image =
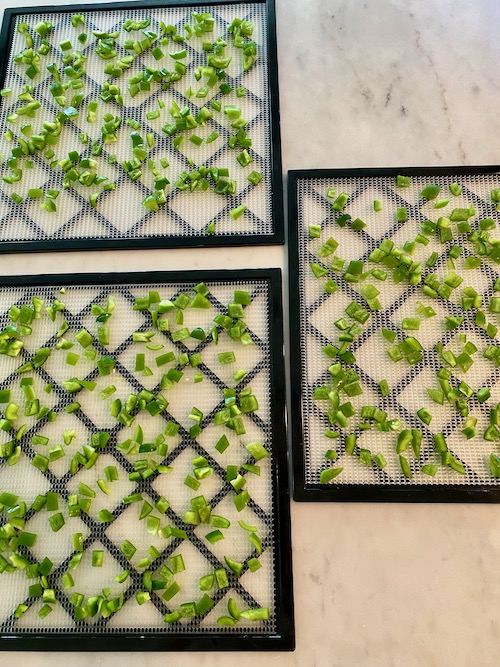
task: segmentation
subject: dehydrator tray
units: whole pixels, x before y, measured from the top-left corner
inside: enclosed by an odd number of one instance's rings
[[[47,650],[292,650],[293,628],[290,537],[284,411],[281,282],[279,269],[266,270],[59,275],[0,278],[0,499],[2,514],[0,533],[0,647],[4,649]]]
[[[498,501],[500,497],[500,388],[500,233],[499,222],[500,176],[498,167],[456,168],[352,169],[289,172],[289,213],[293,446],[294,496],[297,500]]]
[[[0,252],[94,248],[130,248],[268,243],[283,243],[282,186],[279,132],[275,17],[274,0],[247,2],[216,2],[185,3],[131,2],[71,6],[5,9],[0,43]]]

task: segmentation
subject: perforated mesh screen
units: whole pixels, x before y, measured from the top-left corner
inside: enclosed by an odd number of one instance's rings
[[[133,332],[154,332],[149,310],[133,310],[134,300],[157,290],[161,298],[174,300],[181,292],[193,298],[195,282],[181,283],[102,285],[16,288],[7,286],[0,289],[0,332],[8,325],[11,305],[31,304],[33,296],[42,299],[45,307],[58,299],[65,304],[53,323],[42,309],[40,319],[35,319],[19,359],[0,355],[0,390],[11,389],[10,401],[21,407],[10,433],[1,430],[0,443],[8,442],[23,423],[28,429],[20,439],[21,459],[11,467],[4,458],[0,464],[0,493],[13,493],[29,507],[37,495],[55,490],[65,524],[54,533],[48,521],[56,512],[28,510],[25,531],[38,535],[35,545],[18,549],[30,562],[39,563],[47,556],[54,564],[45,584],[56,591],[57,603],[43,620],[37,615],[45,603],[39,598],[29,596],[28,587],[40,579],[27,577],[25,570],[1,573],[0,625],[2,632],[47,633],[60,630],[75,633],[175,633],[270,634],[275,630],[275,589],[280,566],[275,561],[275,506],[273,486],[273,444],[271,392],[270,289],[267,279],[208,282],[210,308],[185,308],[182,325],[176,324],[173,311],[159,317],[169,319],[170,331],[201,328],[208,333],[206,342],[191,337],[175,343],[168,332],[157,331],[151,344],[164,344],[161,350],[148,350],[145,343],[132,342]],[[210,333],[215,315],[226,312],[236,289],[248,291],[253,301],[242,308],[252,343],[244,345],[222,329],[216,346]],[[215,602],[210,612],[169,625],[162,620],[165,613],[179,609],[182,603],[201,600],[199,578],[226,567],[230,586],[219,588],[216,583],[207,593]],[[54,349],[43,366],[20,377],[32,377],[34,394],[56,417],[23,416],[26,401],[16,369],[42,347]],[[236,387],[238,398],[245,389],[258,400],[258,409],[240,414],[244,432],[239,435],[226,426],[214,424],[214,415],[225,408],[225,388]],[[132,411],[133,424],[126,426],[110,414],[112,401],[119,399],[124,407],[128,396],[146,390],[169,401],[166,410],[152,417],[146,409]],[[134,594],[146,590],[142,573],[150,570],[154,579],[166,580],[160,568],[180,553],[186,568],[167,583],[179,583],[180,591],[170,600],[164,600],[165,587],[152,591],[150,600],[139,606]],[[205,536],[216,528],[209,523],[190,525],[183,522],[192,498],[203,495],[215,514],[231,520],[229,528],[221,528],[224,538],[212,545]],[[76,621],[71,596],[76,591],[84,596],[83,606],[105,589],[108,601],[123,595],[123,607],[104,619],[101,613]],[[136,452],[120,445],[135,436],[138,425],[143,429],[143,443],[151,443],[164,432],[168,421],[179,426],[178,435],[164,435],[169,452]],[[242,619],[233,627],[219,626],[216,619],[228,614],[228,600],[233,597],[240,610],[267,606],[271,619],[257,622]],[[111,436],[93,466],[80,465],[73,475],[70,461],[90,443],[93,434],[105,431]],[[236,465],[252,498],[239,513],[234,504],[235,491],[226,478],[226,466]],[[110,344],[99,344],[96,317],[90,313],[92,303],[106,307],[111,296],[116,306],[107,323]],[[146,500],[163,528],[168,525],[186,530],[187,539],[148,531],[146,518],[139,520]],[[83,499],[81,482],[96,492],[89,509],[75,517],[68,514],[68,499],[72,493]],[[170,466],[170,472],[157,472],[137,482],[128,480],[138,459]],[[193,459],[203,455],[214,472],[201,480],[197,491],[183,484],[188,475],[195,478]],[[85,359],[85,352],[92,349],[117,361],[110,375],[99,375],[95,360]],[[47,472],[41,472],[31,463],[36,453],[48,457],[51,447],[62,445],[63,457],[49,462]],[[96,388],[69,394],[62,382],[74,377],[96,381]],[[83,533],[84,555],[78,567],[71,569],[72,534]],[[105,467],[116,466],[119,480],[108,482],[108,494],[102,492],[96,482],[106,479]],[[259,441],[271,455],[256,462],[245,447]],[[183,375],[167,389],[159,389],[162,376],[172,369],[182,370]],[[75,344],[69,349],[55,349],[56,335],[64,321],[70,326],[62,338]],[[262,543],[262,556],[249,538],[250,533],[238,524],[239,519],[254,528]],[[200,435],[189,433],[195,422],[189,416],[194,406],[203,413]],[[74,337],[84,327],[95,339],[85,351]],[[201,365],[179,364],[179,354],[201,354]],[[244,566],[241,576],[233,575],[224,562],[225,555]],[[130,562],[119,549],[127,539],[138,549]],[[137,353],[145,354],[145,362],[152,374],[135,370]],[[164,515],[153,506],[162,495],[171,505]],[[218,354],[234,351],[236,362],[223,365]],[[158,367],[156,359],[172,350],[175,360]],[[223,434],[231,444],[222,454],[214,447]],[[102,567],[91,566],[93,551],[104,552]],[[102,523],[97,514],[104,508],[114,516],[112,523]],[[64,590],[61,575],[70,571],[75,584]],[[0,552],[10,565],[10,546],[2,539]],[[246,564],[251,557],[258,558],[261,568],[252,572]],[[75,367],[65,363],[68,352],[80,355]],[[13,614],[21,602],[29,608],[19,620]],[[126,504],[122,499],[139,492],[142,501]],[[241,465],[258,463],[260,475],[243,469]],[[112,384],[117,390],[105,399],[98,394]],[[120,585],[114,577],[129,569],[130,577]],[[68,414],[64,408],[77,400],[81,409]],[[63,444],[63,433],[75,432],[69,445]],[[36,435],[48,438],[48,444],[33,444]],[[242,369],[244,377],[235,382],[234,373]],[[142,558],[150,558],[152,564],[138,565]],[[49,382],[54,385],[49,394],[43,390]],[[151,546],[158,550],[159,556],[150,553]],[[0,405],[2,417],[8,406]]]
[[[469,220],[473,229],[479,229],[478,220],[489,217],[496,222],[490,237],[499,237],[498,213],[489,193],[500,185],[498,175],[455,175],[445,176],[413,176],[410,187],[396,187],[395,177],[300,178],[297,185],[299,262],[301,366],[302,370],[302,417],[306,483],[319,483],[321,470],[338,466],[344,470],[334,480],[335,484],[392,485],[473,485],[498,484],[489,469],[489,453],[497,452],[498,444],[484,440],[483,435],[490,422],[490,411],[500,399],[498,363],[482,357],[486,347],[500,343],[499,335],[488,336],[484,327],[475,323],[477,309],[463,310],[461,301],[465,285],[473,287],[481,297],[486,321],[498,327],[500,318],[487,310],[499,272],[498,264],[483,255],[480,268],[465,270],[465,259],[476,254],[474,246],[464,233],[458,235],[456,222],[452,223],[454,240],[441,244],[437,234],[427,234],[428,245],[416,243],[411,258],[424,263],[423,278],[434,272],[441,283],[452,268],[448,263],[448,251],[453,244],[461,247],[461,253],[453,270],[464,280],[448,299],[426,297],[419,285],[411,286],[408,281],[394,282],[392,270],[368,260],[369,255],[385,239],[390,239],[399,248],[416,237],[424,220],[437,221],[440,216],[450,216],[452,209],[474,207],[475,212]],[[333,324],[343,317],[350,325],[354,322],[344,310],[353,301],[368,309],[360,288],[367,284],[375,285],[382,308],[373,312],[349,347],[356,357],[352,367],[359,376],[362,394],[350,397],[342,393],[341,403],[350,401],[356,413],[342,429],[327,414],[332,407],[329,400],[314,400],[314,388],[331,386],[332,377],[327,368],[338,360],[327,356],[323,350],[328,343],[338,347],[340,330]],[[404,475],[395,449],[399,430],[382,432],[373,427],[367,430],[360,429],[362,406],[377,406],[388,413],[387,419],[400,419],[402,429],[421,429],[423,434],[420,457],[416,458],[411,449],[405,452],[412,474],[411,480]],[[473,396],[468,400],[469,414],[477,419],[476,436],[468,440],[462,433],[465,418],[459,414],[454,401],[439,405],[430,399],[426,388],[440,389],[437,373],[444,366],[451,371],[450,385],[456,389],[462,380],[475,392],[483,387],[490,387],[491,397],[482,404]],[[393,363],[387,352],[392,345],[382,335],[382,327],[397,333],[395,344],[413,335],[424,348],[422,361],[412,365],[405,359]],[[465,372],[444,362],[435,346],[441,344],[457,356],[465,348],[461,335],[478,348],[472,355],[475,363]],[[344,280],[343,275],[350,261],[360,259],[364,262],[363,272],[376,268],[387,270],[385,282],[367,274],[358,284]],[[454,458],[465,467],[465,475],[443,465],[433,446],[433,435],[442,433]],[[318,280],[309,266],[313,262],[328,270],[335,256],[346,260],[342,271],[330,270]],[[359,457],[361,449],[369,450],[372,456],[382,452],[388,464],[382,469],[368,459],[364,466]],[[342,228],[336,221],[343,213],[362,220],[367,226],[358,232],[351,228],[351,221]],[[427,201],[420,196],[423,187],[429,184],[441,185],[437,200]],[[332,236],[339,244],[334,253],[324,258],[319,257],[319,248]],[[343,211],[333,211],[332,203],[340,192],[350,195]],[[353,456],[345,452],[345,436],[356,432],[357,442]],[[402,330],[403,318],[420,318],[420,330]],[[422,423],[415,412],[425,406],[433,415],[429,427]],[[444,323],[447,316],[463,317],[463,324],[452,330],[447,330]],[[420,304],[432,307],[437,315],[428,318],[416,312]],[[440,464],[435,477],[421,473],[424,464]],[[331,278],[340,288],[333,294],[326,293],[323,286]],[[383,398],[377,383],[387,379],[391,394]],[[407,208],[408,222],[396,222],[397,208]],[[457,180],[463,189],[459,196],[450,195],[449,185]],[[321,238],[310,238],[309,225],[321,226]],[[433,251],[440,257],[433,267],[424,266]],[[326,460],[325,452],[334,449],[339,457],[333,462]],[[339,439],[325,437],[326,431],[340,431]],[[449,199],[449,204],[440,209],[434,205],[440,199]],[[374,212],[374,200],[381,201],[382,210]],[[333,199],[326,198],[329,187],[336,191]]]
[[[271,192],[272,149],[270,137],[271,115],[269,102],[266,4],[257,3],[224,5],[88,11],[81,7],[86,24],[75,29],[71,23],[72,13],[52,12],[16,16],[15,25],[26,22],[38,49],[41,39],[33,29],[40,23],[49,20],[55,27],[45,38],[50,42],[50,53],[40,57],[40,73],[31,80],[25,74],[27,65],[14,63],[14,56],[26,49],[25,36],[16,31],[9,49],[8,67],[3,87],[12,89],[12,95],[0,98],[0,155],[9,156],[19,137],[23,140],[42,131],[44,123],[69,106],[75,94],[85,94],[77,115],[65,122],[56,145],[49,144],[32,155],[19,157],[17,167],[22,170],[22,179],[11,184],[0,180],[0,240],[12,242],[91,240],[98,244],[102,240],[128,241],[136,239],[176,239],[176,244],[187,238],[206,237],[207,224],[214,222],[216,237],[256,235],[271,236],[275,233]],[[73,50],[62,52],[59,43],[69,40],[85,57],[84,87],[66,90],[64,106],[58,106],[50,89],[55,80],[45,66],[56,63],[63,85],[72,81],[65,73],[62,57]],[[160,36],[146,52],[134,56],[133,64],[118,77],[104,74],[104,67],[131,53],[123,48],[126,39],[141,40],[145,36],[139,31],[127,32],[121,28],[125,19],[152,21],[147,29]],[[66,159],[72,150],[96,161],[92,172],[108,179],[105,183],[116,183],[116,189],[103,191],[103,184],[82,185],[78,179],[70,181],[68,189],[62,186],[66,173],[60,166],[50,167],[51,163]],[[186,74],[165,89],[154,80],[133,98],[128,91],[128,80],[149,68],[154,71],[164,68],[172,73],[176,62],[168,54],[187,49],[187,57],[179,61],[187,66]],[[233,58],[226,70],[227,77],[208,87],[206,74],[198,81],[194,74],[207,64],[207,54],[202,44],[220,37],[227,42],[225,53]],[[195,23],[190,14],[194,11],[211,14],[215,21],[213,31],[177,44],[173,40],[161,47],[161,23],[174,26],[180,35],[185,35],[184,26]],[[193,179],[187,179],[186,190],[174,185],[184,172],[191,173],[200,166],[230,170],[222,180],[235,181],[234,194],[215,194],[215,179],[208,176],[206,185],[192,191]],[[236,17],[251,21],[254,26],[253,35],[244,38],[256,42],[257,60],[248,71],[244,71],[242,49],[235,47],[227,28]],[[203,106],[213,117],[194,128],[168,135],[161,127],[177,122],[168,111],[173,102],[196,117]],[[231,125],[235,120],[223,112],[226,106],[238,107],[247,123],[242,131],[252,140],[247,149],[250,164],[242,168],[237,160],[243,149],[239,144],[230,149],[229,142],[239,131]],[[121,164],[134,159],[131,131],[142,136],[147,155],[140,168],[142,175],[133,181]],[[95,53],[97,41],[91,30],[118,31],[115,59],[103,60]],[[6,118],[28,103],[16,101],[26,83],[34,87],[32,98],[41,105],[32,118],[21,115],[12,123]],[[159,210],[149,210],[141,202],[155,191],[155,181],[163,176],[171,182],[165,187],[166,203],[159,203]],[[105,142],[101,130],[106,112],[122,120],[114,142]],[[124,105],[101,100],[101,85],[107,81],[120,87]],[[60,190],[54,213],[41,208],[48,190]],[[95,122],[87,122],[88,103],[99,101]],[[264,175],[262,181],[255,186],[246,178],[254,170]],[[244,213],[234,221],[229,212],[242,204],[246,206]],[[27,197],[32,188],[43,189],[42,199]],[[165,56],[157,61],[152,55],[152,49],[159,45]],[[92,154],[92,141],[102,144],[102,155]],[[0,176],[10,176],[11,170],[5,161],[0,168]],[[90,36],[82,46],[76,39],[83,31]],[[227,83],[232,91],[226,95],[218,89],[221,83]],[[204,141],[199,147],[189,140],[194,134]],[[10,198],[14,192],[24,200],[15,205]],[[89,198],[92,193],[100,193],[95,208]],[[5,130],[13,131],[14,141],[6,141]],[[126,123],[129,119],[140,123],[136,130]],[[205,97],[196,96],[202,86],[208,89]],[[205,143],[212,132],[219,134],[213,142]],[[185,139],[178,149],[173,146],[179,136]],[[88,134],[88,144],[80,142],[81,133]],[[146,114],[157,111],[160,117],[148,119]],[[31,130],[23,134],[22,125],[31,124]],[[221,102],[220,112],[213,108],[212,102]],[[159,161],[164,158],[169,162],[165,169]],[[147,134],[152,138],[153,147],[147,145]],[[86,170],[76,163],[79,175]]]

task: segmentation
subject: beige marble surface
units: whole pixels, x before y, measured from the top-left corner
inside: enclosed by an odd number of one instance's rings
[[[118,655],[0,654],[0,667],[21,659],[34,667],[95,664],[158,667],[164,664],[202,667],[208,665],[248,667],[258,661],[265,665],[349,667],[498,666],[500,591],[500,510],[497,506],[368,504],[292,504],[292,523],[297,652],[290,654],[138,654]],[[499,163],[500,115],[497,110],[500,88],[499,2],[488,0],[277,0],[283,169],[354,166],[489,164]],[[42,273],[71,271],[173,269],[183,267],[286,266],[284,248],[96,252],[0,256],[0,274]],[[13,4],[13,0],[0,0],[0,9]]]

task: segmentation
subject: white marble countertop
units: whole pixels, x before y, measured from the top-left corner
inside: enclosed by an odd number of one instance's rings
[[[473,165],[498,163],[500,72],[500,4],[495,0],[276,0],[277,4],[283,168],[426,165]],[[297,651],[291,654],[130,654],[126,655],[0,654],[0,667],[22,658],[34,667],[95,664],[159,667],[165,663],[202,667],[210,665],[247,667],[260,660],[266,665],[349,667],[389,667],[498,665],[500,590],[500,508],[494,506],[376,504],[292,504],[292,524]],[[238,249],[122,251],[0,256],[0,274],[109,270],[136,270],[188,268],[281,266],[286,272],[285,249],[279,247]],[[0,9],[14,4],[13,0],[0,0]],[[20,4],[48,3],[24,0]]]

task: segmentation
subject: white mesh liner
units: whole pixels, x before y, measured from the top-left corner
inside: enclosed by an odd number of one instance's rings
[[[368,255],[385,238],[392,239],[398,247],[415,238],[423,221],[449,215],[453,209],[474,206],[476,213],[470,220],[474,228],[479,218],[493,218],[498,226],[490,234],[494,238],[499,236],[498,214],[490,197],[491,190],[500,186],[498,174],[455,175],[443,176],[413,176],[411,187],[395,187],[395,177],[367,177],[320,179],[301,178],[297,185],[301,346],[303,435],[306,483],[318,483],[321,470],[331,467],[344,467],[343,472],[333,480],[337,484],[394,485],[496,485],[500,483],[491,474],[488,463],[490,452],[498,452],[498,444],[484,440],[482,436],[488,424],[489,411],[500,399],[500,368],[481,356],[488,343],[500,344],[499,333],[493,341],[474,322],[474,311],[463,311],[461,307],[462,287],[470,286],[483,296],[483,308],[489,321],[499,327],[500,318],[488,312],[488,303],[493,293],[492,286],[500,270],[491,259],[484,258],[480,269],[464,270],[464,257],[474,253],[474,248],[465,235],[457,236],[456,223],[452,223],[455,239],[443,245],[433,237],[427,246],[416,244],[413,257],[424,262],[434,250],[440,254],[438,263],[423,273],[435,272],[441,281],[447,273],[446,256],[451,245],[460,245],[465,250],[455,264],[455,272],[465,279],[448,300],[427,298],[419,288],[409,287],[406,281],[395,285],[390,269],[385,283],[372,277],[365,281],[379,289],[382,311],[375,312],[363,326],[363,332],[351,346],[356,358],[355,367],[364,394],[350,398],[343,394],[345,401],[350,400],[358,413],[362,405],[377,405],[388,412],[388,418],[400,418],[404,428],[420,428],[424,433],[420,461],[407,452],[413,475],[411,481],[403,476],[396,453],[397,432],[381,433],[374,428],[358,435],[358,447],[370,449],[372,453],[382,452],[389,463],[383,471],[362,465],[358,456],[346,455],[342,440],[330,439],[324,435],[327,428],[334,430],[327,417],[327,401],[313,400],[313,388],[328,384],[328,367],[333,362],[322,350],[329,341],[336,346],[339,333],[333,322],[346,316],[344,309],[353,300],[367,307],[358,284],[345,283],[340,272],[330,271],[326,278],[316,279],[310,268],[310,262],[329,263],[318,258],[317,249],[331,236],[340,243],[334,255],[346,259],[345,269],[350,260],[363,259],[366,270],[384,265],[367,262]],[[484,386],[491,387],[491,399],[481,404],[474,399],[469,402],[471,415],[477,418],[476,436],[468,441],[461,432],[464,420],[452,404],[437,405],[428,397],[426,387],[439,388],[436,372],[442,365],[433,349],[440,340],[457,355],[464,346],[458,342],[460,332],[478,347],[473,366],[465,374],[457,367],[452,370],[452,387],[463,380],[475,391]],[[413,334],[424,347],[424,361],[412,366],[405,359],[395,364],[386,353],[391,344],[382,337],[381,327],[397,330],[398,341]],[[435,478],[421,473],[419,468],[426,463],[440,463],[439,455],[433,452],[432,435],[440,432],[445,435],[449,449],[465,465],[465,476],[441,465]],[[343,212],[367,223],[362,232],[339,226],[326,195],[328,188],[347,193],[349,200]],[[404,317],[417,317],[417,301],[434,308],[437,316],[427,319],[422,316],[420,331],[402,331],[401,326]],[[434,201],[425,203],[419,196],[424,185],[436,183],[442,187],[438,198],[449,198],[449,205],[434,210]],[[444,317],[459,313],[465,316],[464,324],[452,331],[445,330]],[[425,405],[434,416],[427,429],[416,415],[416,411]],[[327,278],[332,278],[341,288],[331,296],[324,293],[323,286]],[[376,383],[386,378],[392,393],[383,400]],[[397,207],[406,207],[409,212],[408,223],[396,223]],[[463,186],[462,194],[454,198],[447,189],[454,181]],[[309,238],[308,225],[321,225],[321,238]],[[335,449],[340,455],[333,464],[325,460],[325,451]],[[354,432],[361,419],[355,414],[344,433]],[[375,213],[373,205],[376,199],[382,201],[382,210]]]
[[[86,24],[76,29],[71,25],[72,12],[41,13],[17,16],[15,25],[26,21],[37,46],[40,39],[33,29],[39,22],[51,21],[55,28],[47,36],[52,48],[47,56],[41,56],[41,71],[32,82],[25,75],[26,66],[13,61],[12,57],[26,49],[24,36],[15,31],[9,54],[9,62],[3,87],[12,88],[12,95],[0,99],[0,155],[9,156],[17,142],[7,142],[3,134],[8,129],[22,138],[21,125],[31,123],[34,134],[63,107],[57,107],[50,90],[53,77],[45,68],[54,61],[62,73],[61,82],[69,81],[64,73],[59,43],[67,39],[86,56],[84,88],[74,91],[86,94],[78,117],[65,123],[53,159],[45,159],[45,150],[29,158],[34,162],[33,169],[26,168],[24,156],[18,159],[23,173],[22,180],[11,185],[0,180],[0,241],[34,241],[90,239],[150,239],[156,237],[202,237],[209,222],[215,221],[217,235],[274,235],[271,188],[271,114],[269,100],[266,4],[262,3],[239,4],[90,11],[81,8]],[[159,23],[172,24],[184,35],[183,26],[193,22],[191,11],[208,12],[215,18],[214,31],[179,44],[173,42],[161,47],[166,56],[156,62],[149,52],[136,57],[133,66],[117,78],[106,76],[102,70],[107,63],[95,54],[96,39],[90,30],[120,30],[116,60],[127,53],[123,48],[124,40],[142,38],[141,32],[127,32],[120,28],[127,17],[136,20],[151,19],[150,31],[160,34]],[[92,140],[100,140],[103,116],[107,111],[123,121],[117,133],[117,142],[104,145],[102,156],[94,157],[97,173],[118,184],[116,189],[102,193],[95,209],[89,203],[89,193],[101,191],[101,186],[86,187],[77,183],[72,189],[62,190],[63,170],[49,167],[50,161],[64,159],[74,149],[88,158],[91,147],[80,142],[79,133],[86,132]],[[207,78],[196,81],[193,73],[196,67],[206,65],[206,54],[201,47],[203,39],[214,40],[219,36],[227,40],[226,54],[232,56],[226,79],[233,89],[229,94],[222,94],[217,83],[205,98],[185,97],[190,85],[196,92]],[[229,178],[237,181],[236,195],[216,195],[212,190],[181,191],[173,185],[183,171],[190,171],[200,165],[229,168]],[[174,60],[167,54],[184,48],[188,51],[186,75],[166,91],[153,81],[150,91],[130,97],[127,81],[145,67],[174,69]],[[173,100],[181,107],[189,106],[194,116],[213,99],[220,99],[223,106],[206,124],[184,132],[185,141],[178,151],[173,146],[173,139],[162,131],[162,125],[175,121],[167,111]],[[132,159],[131,128],[125,122],[129,117],[142,123],[138,131],[146,142],[146,133],[154,134],[156,144],[149,152],[139,180],[133,183],[122,168],[121,161]],[[253,21],[258,60],[248,72],[243,71],[242,51],[234,46],[226,27],[237,17]],[[242,148],[228,148],[228,138],[237,132],[224,112],[224,105],[235,105],[241,109],[241,117],[249,122],[245,128],[252,141],[252,163],[243,169],[236,160]],[[147,165],[148,158],[155,162],[160,173],[168,178],[167,202],[154,214],[140,203],[154,188],[154,177]],[[31,119],[21,115],[15,123],[7,123],[6,117],[23,104],[15,100],[26,82],[34,86],[33,98],[42,105]],[[30,188],[56,189],[62,191],[56,202],[57,214],[40,210],[41,199],[25,199]],[[101,84],[107,79],[122,89],[124,107],[99,100]],[[217,140],[198,147],[188,140],[192,133],[205,139],[214,130],[220,133]],[[94,100],[99,102],[96,122],[87,122],[87,104]],[[253,169],[265,176],[256,187],[246,179]],[[229,214],[230,210],[243,203],[248,209],[235,221]],[[158,119],[148,120],[145,113],[158,108],[159,100],[165,103]],[[12,192],[21,195],[25,201],[15,206],[10,199]],[[82,30],[90,35],[83,47],[76,39]],[[0,167],[0,177],[11,172],[5,161]],[[236,96],[236,87],[245,87],[245,97]],[[118,164],[108,164],[108,155],[116,155]],[[160,164],[160,158],[167,158],[170,164],[165,170]],[[73,92],[70,87],[66,92],[69,107]]]
[[[29,505],[37,495],[52,490],[60,494],[60,508],[66,523],[60,531],[52,533],[45,508],[37,514],[31,510],[24,530],[38,534],[36,545],[24,552],[32,562],[39,562],[47,555],[54,564],[48,583],[57,591],[58,604],[44,620],[39,619],[40,599],[28,599],[28,586],[37,582],[18,572],[1,574],[0,626],[4,635],[22,628],[27,633],[61,631],[104,634],[130,631],[173,634],[186,631],[204,634],[272,634],[275,630],[275,591],[278,568],[274,553],[275,529],[273,479],[270,374],[270,298],[268,281],[261,279],[208,283],[212,308],[184,310],[184,327],[202,326],[208,333],[215,315],[226,312],[236,288],[250,292],[253,302],[246,307],[245,320],[255,344],[246,346],[222,333],[216,347],[210,336],[205,344],[191,339],[179,344],[171,341],[170,335],[157,332],[153,341],[166,345],[158,352],[147,350],[144,343],[132,343],[133,331],[153,331],[149,314],[131,309],[135,299],[157,289],[162,299],[174,299],[181,292],[194,296],[194,283],[82,286],[67,286],[62,295],[58,287],[0,288],[0,332],[8,323],[7,311],[12,304],[31,303],[32,296],[39,296],[46,306],[58,297],[67,307],[52,323],[46,314],[33,322],[33,334],[26,338],[27,360],[38,347],[55,343],[54,335],[65,320],[71,325],[64,338],[75,343],[70,351],[82,355],[75,367],[65,364],[67,351],[54,349],[44,367],[29,374],[41,403],[58,413],[55,422],[22,416],[14,427],[26,423],[29,429],[20,442],[22,450],[20,461],[12,467],[0,462],[0,492],[12,492]],[[201,524],[186,541],[147,533],[145,520],[139,521],[142,502],[123,505],[122,498],[138,491],[152,506],[160,495],[172,505],[164,516],[154,509],[152,514],[160,518],[162,527],[169,524],[190,530],[183,522],[184,512],[190,508],[190,499],[201,494],[212,504],[213,512],[232,521],[222,540],[211,545],[205,537],[215,527]],[[232,578],[228,589],[208,591],[216,604],[207,616],[170,625],[163,623],[164,613],[178,609],[181,603],[199,600],[203,594],[199,589],[199,578],[225,565],[224,555],[242,563],[256,554],[247,532],[237,524],[240,519],[256,527],[263,544],[262,569]],[[167,420],[181,424],[178,436],[165,436],[169,446],[166,462],[173,469],[136,484],[127,478],[136,460],[152,457],[157,463],[162,462],[157,453],[122,454],[115,446],[132,437],[136,426],[141,425],[146,443],[164,431]],[[134,592],[144,590],[137,564],[153,545],[161,554],[150,567],[155,574],[172,555],[182,554],[187,569],[174,577],[182,589],[169,603],[162,599],[163,590],[151,593],[152,600],[139,607]],[[110,295],[117,305],[107,324],[110,331],[110,346],[95,345],[101,355],[107,353],[118,359],[114,373],[101,378],[74,337],[83,326],[95,337],[98,325],[89,310],[92,302],[105,306]],[[247,374],[237,385],[239,391],[250,386],[260,405],[252,415],[242,415],[246,433],[238,436],[227,427],[213,425],[212,415],[224,407],[223,388],[236,386],[232,374],[241,367]],[[109,413],[110,402],[117,398],[123,400],[145,387],[163,395],[170,402],[165,414],[152,417],[145,410],[139,413],[131,427],[121,427]],[[239,514],[233,504],[234,491],[225,478],[226,466],[253,462],[244,445],[256,441],[263,443],[272,455],[260,461],[261,476],[243,471],[252,500]],[[103,588],[111,588],[110,598],[125,594],[125,606],[106,621],[98,615],[75,623],[69,597],[75,591],[88,596],[99,595]],[[100,430],[108,430],[113,436],[93,468],[82,467],[73,477],[68,470],[72,457]],[[270,621],[238,623],[234,628],[218,627],[216,618],[226,614],[230,596],[242,602],[240,608],[269,607]],[[22,415],[25,402],[18,375],[13,372],[24,361],[0,356],[0,389],[11,389],[11,401],[18,404]],[[200,352],[204,365],[194,368],[187,366],[180,383],[160,393],[158,384],[163,374],[177,366],[177,356],[185,350]],[[79,483],[85,483],[97,492],[87,516],[68,517],[67,494],[77,493]],[[61,578],[73,553],[71,535],[83,533],[85,552],[79,567],[71,571],[75,585],[64,592]],[[183,483],[187,475],[193,476],[193,457],[205,455],[215,470],[194,492]],[[37,452],[48,456],[48,448],[61,443],[66,456],[50,463],[47,473],[42,473],[29,461]],[[96,379],[96,389],[69,396],[61,382],[72,377]],[[203,432],[193,441],[188,430],[194,423],[187,417],[194,405],[204,412]],[[97,479],[105,479],[105,466],[116,465],[120,479],[109,484],[109,496],[98,490]],[[152,378],[135,371],[135,354],[144,351]],[[138,549],[129,564],[118,549],[126,538]],[[176,361],[157,368],[154,358],[172,349],[176,355]],[[219,364],[218,353],[234,350],[237,362],[226,366]],[[113,523],[101,524],[96,515],[103,507],[116,514]],[[213,447],[224,433],[231,444],[222,455]],[[30,608],[19,621],[12,617],[18,604],[26,601]],[[92,567],[92,551],[104,550],[103,567]],[[100,399],[98,392],[112,384],[118,389],[110,398]],[[82,410],[68,415],[63,408],[76,399]],[[76,438],[67,446],[63,444],[63,431],[75,430]],[[49,438],[49,445],[31,445],[35,433]],[[132,576],[120,585],[114,577],[127,568]],[[0,431],[1,443],[9,441],[13,435]],[[170,331],[180,328],[169,314]],[[51,394],[43,391],[49,381],[55,383]],[[194,374],[203,374],[203,381],[194,384]],[[1,417],[6,406],[0,405]]]

